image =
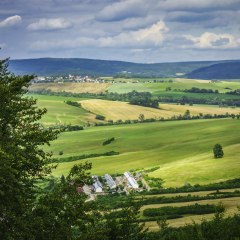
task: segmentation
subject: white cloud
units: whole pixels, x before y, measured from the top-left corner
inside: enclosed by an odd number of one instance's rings
[[[231,49],[236,48],[240,46],[240,44],[234,36],[230,34],[217,34],[209,32],[204,32],[201,36],[197,37],[195,37],[191,35],[187,35],[184,37],[188,40],[192,41],[194,45],[196,48],[205,49]]]
[[[159,21],[148,28],[139,29],[139,30],[120,33],[121,34],[111,37],[100,38],[100,42],[101,46],[106,47],[119,47],[140,48],[152,48],[157,47],[161,45],[165,37],[164,35],[168,30],[168,29],[163,21]]]
[[[72,25],[72,23],[67,20],[63,18],[55,18],[49,19],[43,18],[36,22],[30,24],[28,27],[29,30],[37,31],[40,30],[52,30],[63,29],[70,28]]]
[[[168,31],[168,29],[163,21],[160,21],[147,28],[140,29],[135,31],[127,31],[111,37],[101,37],[97,39],[93,38],[86,38],[82,37],[73,39],[62,40],[38,41],[31,45],[31,49],[36,50],[40,50],[57,49],[66,48],[91,47],[116,48],[132,48],[130,49],[153,48],[160,47],[165,38],[164,34]]]
[[[9,27],[19,24],[22,20],[21,16],[17,15],[16,15],[9,17],[5,19],[2,21],[0,21],[0,28],[7,27]]]

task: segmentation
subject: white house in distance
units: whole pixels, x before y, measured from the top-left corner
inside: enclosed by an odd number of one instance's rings
[[[101,183],[97,177],[93,180],[95,180],[93,184],[93,190],[97,193],[102,193],[103,191],[103,187]]]
[[[132,173],[126,172],[125,171],[124,175],[126,178],[128,182],[128,184],[131,188],[136,189],[140,188],[139,187],[138,183],[137,182],[131,174]]]
[[[104,177],[109,188],[111,189],[115,189],[117,187],[116,184],[116,183],[113,179],[109,174],[105,174]]]

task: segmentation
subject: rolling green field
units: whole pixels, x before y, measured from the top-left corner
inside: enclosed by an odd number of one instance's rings
[[[119,155],[91,158],[69,162],[60,162],[52,175],[59,178],[62,174],[67,175],[73,165],[87,161],[92,162],[93,166],[91,173],[101,175],[108,173],[121,173],[125,171],[158,167],[155,171],[148,173],[150,177],[158,177],[164,180],[164,187],[176,187],[188,184],[206,184],[240,177],[240,140],[239,136],[240,126],[240,119],[206,119],[204,120],[190,120],[131,124],[96,127],[87,127],[84,131],[64,132],[59,137],[50,147],[44,147],[48,151],[52,151],[54,157],[61,158],[96,153],[100,154],[112,151],[119,152]],[[104,115],[107,120],[128,120],[138,119],[139,114],[144,114],[146,118],[168,118],[174,115],[184,114],[186,110],[190,110],[191,115],[204,114],[222,114],[229,113],[240,114],[240,108],[221,107],[214,105],[180,105],[168,103],[160,103],[160,109],[156,109],[133,105],[124,102],[95,99],[86,99],[74,97],[48,96],[32,94],[33,97],[38,99],[38,107],[47,108],[48,112],[41,121],[46,126],[61,124],[85,125],[96,122],[96,114]],[[240,88],[240,83],[229,82],[209,83],[209,81],[185,80],[180,79],[172,83],[151,83],[142,81],[138,83],[120,83],[108,84],[108,91],[127,92],[134,90],[141,91],[149,91],[155,95],[162,96],[168,95],[179,98],[185,95],[191,97],[208,98],[217,97],[222,99],[239,97],[223,94],[227,87],[233,89]],[[221,201],[226,209],[226,216],[232,215],[237,212],[237,206],[239,202],[239,196],[225,199],[213,199],[188,202],[144,205],[140,211],[140,218],[144,219],[142,211],[148,208],[157,208],[165,206],[186,206],[192,204],[217,204]],[[214,214],[194,215],[189,214],[179,218],[168,220],[170,226],[178,227],[194,221],[197,223],[204,219],[208,220],[212,219]],[[177,89],[185,89],[194,87],[218,89],[221,94],[204,94],[184,93],[176,91],[165,92],[165,88],[170,85]],[[212,151],[213,147],[217,142],[223,146],[224,158],[214,160]],[[156,221],[146,220],[145,226],[154,231],[159,229]],[[81,108],[68,105],[64,102],[68,100],[81,103]],[[206,196],[212,191],[203,191],[190,194],[201,196]],[[103,146],[103,142],[113,136],[116,140],[108,145]],[[186,196],[190,193],[163,194],[168,197],[175,196]],[[144,197],[162,197],[161,193],[154,195],[147,195]],[[225,192],[233,192],[234,189],[226,189]],[[93,93],[96,86],[91,86]],[[58,155],[61,150],[63,155]]]
[[[56,96],[48,96],[32,94],[33,95],[28,95],[38,100],[36,105],[40,108],[46,108],[48,111],[46,115],[44,115],[40,122],[47,126],[59,124],[73,124],[81,125],[85,124],[89,121],[96,121],[95,119],[95,115],[86,111],[86,110],[68,105],[63,102],[69,100],[73,101],[77,101],[84,100],[83,98],[66,97]]]
[[[124,80],[128,83],[118,83],[120,82],[115,83],[108,87],[108,91],[112,92],[123,93],[130,92],[134,90],[139,91],[145,91],[153,93],[155,95],[157,95],[162,92],[167,92],[165,91],[167,87],[171,87],[173,92],[177,92],[174,90],[182,90],[189,89],[193,87],[208,89],[218,90],[220,93],[224,93],[232,90],[239,89],[240,87],[240,82],[230,82],[224,81],[216,82],[212,82],[208,80],[203,80],[185,79],[175,78],[177,79],[172,79],[173,82],[169,82],[169,79],[163,79],[164,82],[160,83],[159,82],[155,83],[152,83],[153,79],[146,79],[145,81],[133,83],[134,82],[130,82],[129,78]],[[138,79],[136,79],[136,81],[141,81]]]
[[[103,100],[97,99],[91,99],[85,100],[80,101],[83,108],[93,113],[98,114],[105,116],[107,120],[113,120],[115,121],[120,119],[123,120],[133,120],[138,119],[140,114],[144,114],[146,119],[153,118],[170,118],[168,117],[183,115],[188,109],[192,115],[199,115],[200,113],[205,114],[224,114],[227,112],[230,114],[240,114],[240,108],[221,107],[214,105],[196,105],[192,106],[172,104],[160,103],[160,109],[145,107],[141,106],[131,105],[126,102],[114,101]]]
[[[59,151],[64,151],[63,157],[93,153],[103,153],[109,151],[119,151],[120,155],[87,159],[93,163],[92,174],[116,173],[121,173],[129,169],[149,168],[155,166],[161,167],[149,175],[162,178],[165,182],[165,186],[183,186],[186,182],[193,184],[198,183],[202,184],[224,180],[240,176],[240,147],[239,136],[240,124],[239,120],[227,119],[215,119],[213,120],[202,120],[180,121],[149,123],[89,128],[89,129],[82,131],[62,133],[58,140],[54,141],[49,149],[57,156]],[[59,176],[62,174],[67,174],[70,168],[75,164],[84,160],[71,162],[61,163],[54,172],[54,175]],[[221,143],[224,149],[225,155],[223,159],[214,159],[212,152],[213,145],[217,143]],[[103,141],[112,137],[117,138],[114,142],[106,146],[102,146]]]

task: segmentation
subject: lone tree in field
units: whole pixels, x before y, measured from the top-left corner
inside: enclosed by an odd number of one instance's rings
[[[140,114],[139,117],[138,117],[141,122],[142,122],[146,119],[145,118],[144,114]]]
[[[222,158],[224,155],[224,153],[221,145],[220,144],[216,144],[213,149],[214,157],[217,158]]]

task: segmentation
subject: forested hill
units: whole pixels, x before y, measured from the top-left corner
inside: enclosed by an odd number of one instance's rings
[[[231,62],[228,62],[220,63],[205,67],[200,68],[195,70],[188,74],[187,75],[188,78],[199,79],[240,79],[240,61],[235,61]]]
[[[33,74],[45,76],[48,75],[63,75],[72,74],[85,75],[108,76],[113,76],[119,74],[127,74],[131,76],[154,77],[173,77],[180,73],[184,74],[189,73],[197,69],[215,64],[220,62],[209,61],[203,62],[189,62],[167,63],[163,63],[145,64],[126,62],[118,61],[98,60],[75,58],[41,58],[39,59],[33,59],[11,60],[10,63],[10,70],[17,74],[21,75],[26,74]]]

